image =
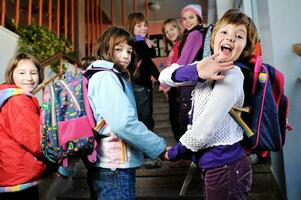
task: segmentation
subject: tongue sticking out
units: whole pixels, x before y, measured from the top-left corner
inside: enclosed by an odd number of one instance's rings
[[[232,51],[233,50],[229,47],[223,46],[221,48],[222,52],[226,55],[229,55]]]

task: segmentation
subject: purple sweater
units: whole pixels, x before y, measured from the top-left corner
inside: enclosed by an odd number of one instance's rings
[[[181,41],[184,42],[184,45],[179,56],[177,63],[181,65],[185,64],[192,63],[196,60],[197,55],[199,51],[203,46],[203,34],[198,30],[195,29],[190,32],[189,32],[185,41]]]
[[[201,150],[196,153],[194,153],[179,142],[175,145],[168,152],[168,156],[172,162],[181,159],[191,159],[201,168],[207,169],[210,168],[214,168],[233,163],[239,159],[244,156],[245,152],[239,142],[232,145],[222,145],[213,147],[206,149]],[[197,82],[198,81],[205,81],[198,78],[196,64],[191,65],[186,65],[179,68],[174,72],[172,76],[172,80],[176,82],[191,81]]]

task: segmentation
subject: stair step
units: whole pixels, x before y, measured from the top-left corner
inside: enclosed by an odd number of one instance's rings
[[[199,169],[194,175],[191,183],[185,196],[181,197],[179,195],[180,190],[187,173],[189,167],[179,168],[172,168],[169,162],[164,161],[161,168],[153,169],[147,169],[143,167],[138,168],[136,172],[136,192],[137,200],[199,200],[203,198],[202,194],[200,174]],[[274,180],[271,171],[269,162],[265,164],[261,164],[253,165],[253,175],[252,188],[247,200],[282,200],[279,196],[275,187]],[[154,103],[153,107],[154,109],[153,116],[155,123],[154,132],[165,139],[168,145],[173,145],[177,142],[173,136],[169,119],[169,107],[163,93],[158,91],[158,85],[154,85],[153,101]],[[76,177],[73,178],[72,183],[72,188],[60,193],[57,197],[57,200],[86,200],[90,199],[89,194],[89,189],[86,180],[86,168],[81,164],[79,172]]]
[[[153,109],[153,114],[167,114],[168,117],[169,111],[168,106],[167,108],[157,109]]]
[[[161,119],[164,118],[169,119],[169,112],[162,112],[160,113],[153,113],[153,117],[155,121],[157,117],[158,118],[160,119],[161,117]]]
[[[163,135],[168,136],[172,135],[171,131],[171,127],[154,127],[154,132],[159,133],[161,133],[158,135]]]
[[[168,113],[161,113],[159,114],[153,113],[153,117],[155,124],[156,127],[156,122],[159,123],[166,123],[170,124],[169,115]]]
[[[159,103],[153,104],[153,108],[166,108],[167,107],[168,109],[169,105],[167,101],[166,103]]]
[[[171,127],[170,123],[163,123],[165,122],[161,123],[155,124],[155,128],[154,126],[155,129],[160,129],[169,128],[171,131]]]
[[[157,190],[144,190],[138,189],[136,190],[136,194],[137,200],[179,200],[177,199],[184,200],[199,200],[201,199],[203,195],[201,194],[200,190],[189,190],[190,194],[188,193],[184,196],[179,196],[177,191],[165,189],[161,188],[163,189]],[[90,200],[89,191],[88,189],[84,189],[80,190],[71,190],[67,191],[55,199],[59,200]],[[273,194],[267,193],[250,193],[247,199],[248,200],[275,200],[279,198],[280,197],[274,197]]]
[[[155,127],[165,126],[169,126],[170,128],[170,123],[169,119],[164,119],[158,120],[154,119],[155,123]]]

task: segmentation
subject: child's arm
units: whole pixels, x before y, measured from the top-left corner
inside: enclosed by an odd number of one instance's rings
[[[144,37],[143,37],[139,35],[137,36],[136,37],[135,50],[139,57],[139,58],[144,59],[150,59],[155,57],[156,56],[156,52],[154,47],[150,48],[149,47],[146,42]]]
[[[159,80],[162,85],[166,85],[172,87],[187,85],[191,85],[196,84],[196,83],[198,79],[196,67],[196,64],[184,65],[181,66],[175,63],[161,71],[159,78]]]
[[[223,80],[216,81],[213,89],[209,99],[204,110],[198,118],[196,122],[192,124],[191,128],[187,130],[185,134],[180,138],[180,142],[188,148],[195,152],[201,149],[206,145],[207,141],[213,137],[215,130],[218,126],[221,121],[225,118],[229,111],[240,97],[243,92],[243,81],[244,77],[241,71],[238,67],[234,67],[234,68],[226,72]]]
[[[203,46],[203,35],[197,30],[191,31],[188,35],[184,45],[181,51],[180,57],[178,59],[177,63],[179,64],[183,64],[192,63],[194,60],[198,52]]]
[[[142,61],[143,66],[147,66],[144,69],[148,71],[148,73],[152,75],[156,80],[158,80],[160,73],[157,67],[154,62],[150,59],[146,59]]]
[[[183,65],[173,64],[169,67],[168,67],[161,71],[159,78],[159,81],[164,85],[173,87],[181,85],[195,84],[197,81],[202,82],[206,80],[220,80],[224,78],[223,73],[233,68],[233,61],[223,62],[217,59],[218,54],[215,54],[208,57],[204,58],[200,61],[192,64]]]
[[[42,155],[40,143],[41,142],[40,127],[40,118],[39,111],[36,105],[31,98],[25,95],[19,95],[10,98],[7,105],[7,112],[9,112],[12,117],[6,120],[11,129],[12,130],[8,133],[10,138],[17,142],[16,143],[36,157],[40,157]]]
[[[139,150],[151,158],[156,158],[165,150],[166,144],[164,140],[151,131],[141,122],[138,119],[135,105],[133,105],[134,97],[129,87],[125,87],[126,91],[124,91],[120,82],[115,74],[111,72],[104,72],[99,72],[93,75],[89,82],[88,95],[95,118],[98,121],[103,118],[104,118],[113,133],[134,148]],[[129,83],[125,82],[125,86]]]
[[[169,161],[176,161],[181,159],[185,159],[190,160],[192,158],[193,152],[189,149],[187,148],[179,142],[179,143],[176,144],[171,148],[167,151],[167,157]]]

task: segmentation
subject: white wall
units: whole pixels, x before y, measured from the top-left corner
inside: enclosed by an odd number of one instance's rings
[[[4,79],[5,69],[11,57],[15,55],[17,48],[18,35],[10,31],[2,26],[0,26],[0,83],[4,82]]]
[[[301,27],[300,23],[301,17],[301,11],[300,13],[301,4],[301,0],[257,0],[257,10],[260,34],[262,42],[263,56],[264,61],[273,65],[285,74],[285,92],[289,98],[290,105],[289,112],[289,121],[295,130],[288,132],[286,139],[286,143],[283,150],[283,153],[276,153],[272,154],[273,172],[277,179],[278,184],[284,187],[284,193],[286,191],[288,200],[301,200],[301,177],[300,173],[301,165],[301,133],[300,135],[301,125],[300,121],[301,107],[300,101],[301,99],[301,81],[296,80],[301,73],[301,58],[292,52],[292,45],[295,43],[301,43]]]

